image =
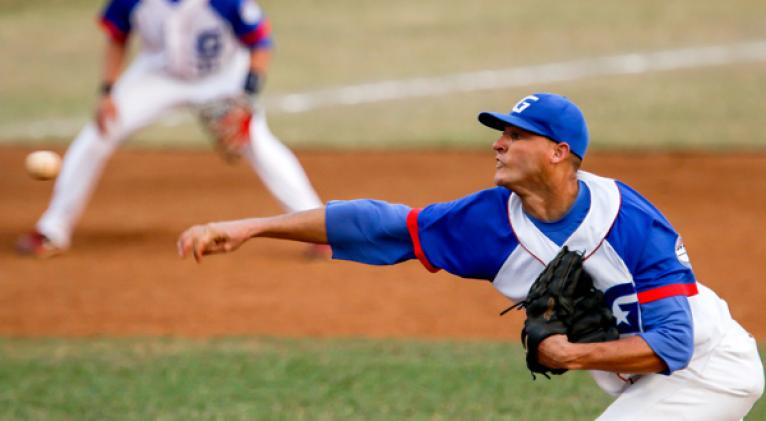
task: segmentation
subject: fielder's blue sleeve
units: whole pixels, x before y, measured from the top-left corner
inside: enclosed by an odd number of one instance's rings
[[[332,248],[334,259],[348,260],[375,265],[388,265],[415,258],[413,247],[406,221],[410,208],[404,205],[387,203],[382,201],[364,199],[348,201],[330,201],[326,208],[326,225],[328,240]]]
[[[461,277],[488,280],[494,279],[508,256],[519,243],[511,229],[507,211],[507,203],[511,192],[507,189],[499,187],[481,191],[451,202],[433,204],[421,210],[413,210],[408,217],[408,225],[417,257],[428,270],[434,272],[440,269]]]
[[[687,297],[683,296],[672,296],[641,305],[641,314],[644,331],[640,335],[660,358],[664,361],[668,368],[663,374],[670,374],[687,366],[692,356],[694,350],[693,335],[693,320]]]
[[[101,15],[100,24],[114,42],[121,43],[125,43],[132,29],[131,22],[131,15],[139,0],[110,0],[106,5]]]
[[[230,24],[234,33],[243,44],[251,49],[262,48],[271,48],[273,43],[271,35],[271,26],[269,21],[258,4],[253,0],[210,0],[211,7]]]

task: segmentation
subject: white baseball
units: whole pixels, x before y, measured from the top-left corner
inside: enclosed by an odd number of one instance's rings
[[[26,157],[25,164],[26,169],[29,175],[36,179],[43,180],[49,180],[54,178],[58,175],[61,165],[61,158],[56,152],[44,150],[40,150],[31,153]]]

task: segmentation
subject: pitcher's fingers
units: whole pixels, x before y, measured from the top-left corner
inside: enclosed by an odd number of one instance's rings
[[[184,237],[177,242],[177,247],[178,253],[181,258],[185,258],[188,256],[191,249],[191,243],[188,237]]]
[[[203,241],[198,237],[196,237],[193,242],[193,244],[192,248],[194,257],[196,262],[200,263],[203,255],[204,245]]]
[[[187,232],[183,232],[179,237],[177,241],[176,242],[176,247],[179,257],[184,258],[186,257],[186,251],[185,242],[186,242],[185,233]]]
[[[180,235],[176,245],[177,245],[178,254],[184,259],[189,253],[191,249],[192,243],[192,236],[190,233],[192,229],[188,229]]]

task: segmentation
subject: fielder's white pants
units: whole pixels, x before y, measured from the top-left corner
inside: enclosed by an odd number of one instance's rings
[[[756,346],[755,340],[737,323],[733,321],[732,326],[722,339],[719,345],[706,354],[692,360],[687,368],[676,372],[670,376],[654,375],[643,376],[618,397],[597,420],[602,421],[626,421],[630,420],[675,421],[685,420],[704,421],[734,421],[743,419],[764,391],[764,370]]]
[[[118,146],[136,131],[153,123],[173,109],[201,104],[240,93],[248,67],[248,54],[243,50],[226,69],[206,78],[194,80],[185,80],[172,77],[163,70],[163,56],[145,53],[139,54],[115,85],[113,95],[118,114],[116,121],[110,126],[106,137],[100,134],[94,122],[87,124],[75,139],[65,154],[61,172],[56,181],[49,206],[35,227],[58,246],[64,248],[69,246],[73,229],[84,209],[106,163]],[[292,152],[270,132],[264,112],[254,114],[250,127],[251,141],[244,156],[272,194],[288,212],[312,209],[322,205],[299,162]]]

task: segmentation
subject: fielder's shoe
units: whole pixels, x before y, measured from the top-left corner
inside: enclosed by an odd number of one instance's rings
[[[56,246],[44,235],[36,231],[32,231],[19,237],[16,243],[16,252],[21,255],[42,258],[48,258],[63,253],[64,249]]]

